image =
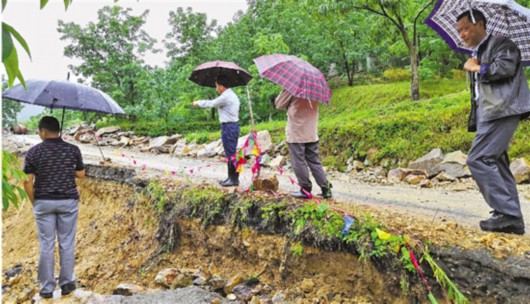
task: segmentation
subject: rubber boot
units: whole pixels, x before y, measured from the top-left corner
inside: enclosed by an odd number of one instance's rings
[[[238,186],[239,184],[239,172],[237,172],[235,167],[233,163],[229,161],[228,166],[228,172],[229,176],[227,181],[223,183],[221,183],[221,186],[225,187],[229,187]]]
[[[331,187],[332,189],[332,184],[328,182],[326,186],[322,186],[321,188],[322,192],[319,196],[325,199],[332,198],[332,194]]]

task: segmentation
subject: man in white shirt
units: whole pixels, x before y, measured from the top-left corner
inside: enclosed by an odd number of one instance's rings
[[[201,100],[195,101],[191,104],[196,107],[206,108],[210,108],[214,107],[218,109],[218,114],[221,125],[221,132],[223,145],[227,159],[228,174],[228,178],[220,183],[220,184],[225,187],[239,186],[239,174],[236,170],[234,162],[240,130],[239,123],[238,124],[240,102],[238,97],[229,86],[228,78],[224,75],[219,75],[216,80],[216,89],[220,96],[213,100]]]

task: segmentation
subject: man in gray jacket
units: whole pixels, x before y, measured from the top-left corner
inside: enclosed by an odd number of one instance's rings
[[[476,135],[467,160],[467,164],[486,202],[492,209],[492,216],[488,219],[480,222],[480,228],[485,231],[524,234],[524,222],[517,190],[514,178],[509,168],[508,151],[510,142],[521,119],[527,117],[530,112],[530,93],[527,81],[522,69],[520,50],[509,38],[489,35],[486,31],[486,20],[483,14],[477,10],[471,10],[460,15],[457,19],[456,28],[463,42],[474,49],[473,57],[467,60],[464,66],[465,70],[473,74],[471,99],[477,104],[476,113]]]

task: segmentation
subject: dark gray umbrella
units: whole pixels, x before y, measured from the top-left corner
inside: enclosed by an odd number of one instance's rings
[[[2,95],[3,98],[14,100],[20,102],[52,108],[67,109],[83,111],[117,114],[125,114],[122,108],[109,96],[105,93],[94,88],[74,82],[53,80],[26,80],[27,91],[21,84],[19,84],[5,91]]]
[[[2,97],[8,99],[20,102],[47,107],[53,109],[63,109],[63,114],[61,124],[61,134],[64,120],[64,113],[65,109],[114,114],[125,114],[122,108],[109,96],[104,92],[88,86],[73,82],[56,80],[26,80],[27,90],[20,84],[19,84],[3,92]]]

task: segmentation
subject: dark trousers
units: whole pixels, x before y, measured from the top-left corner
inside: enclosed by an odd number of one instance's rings
[[[228,158],[235,154],[236,154],[238,139],[239,139],[240,131],[239,122],[231,122],[229,123],[222,123],[221,128],[222,142],[226,157]]]
[[[509,167],[509,162],[507,154],[511,140],[516,130],[520,120],[520,116],[511,116],[491,121],[478,123],[477,132],[467,159],[467,164],[485,200],[490,207],[497,212],[521,218],[522,214],[517,190],[515,181]]]
[[[289,151],[293,170],[300,186],[307,190],[312,190],[312,184],[309,177],[308,166],[318,186],[322,187],[327,185],[327,179],[321,162],[319,159],[318,153],[319,141],[311,143],[288,143]]]

